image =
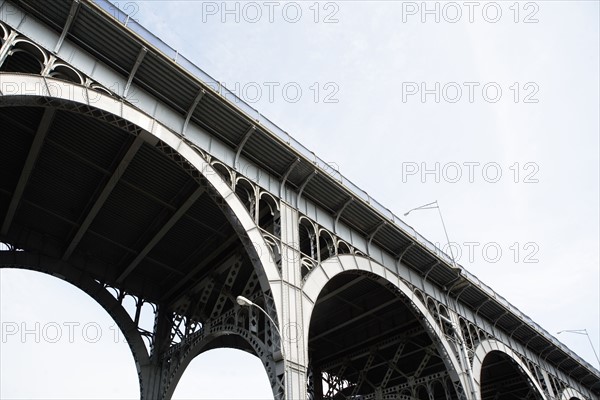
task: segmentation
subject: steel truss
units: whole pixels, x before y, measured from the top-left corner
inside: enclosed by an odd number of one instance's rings
[[[154,330],[149,331],[139,326],[141,310],[146,301],[136,297],[135,309],[132,314],[128,313],[123,302],[129,294],[122,290],[101,283],[63,261],[25,252],[14,248],[0,251],[0,268],[20,268],[46,273],[67,281],[88,294],[111,315],[127,340],[137,365],[142,399],[169,399],[184,371],[194,357],[211,348],[211,342],[220,337],[233,335],[241,340],[231,341],[230,345],[252,353],[261,359],[277,400],[285,398],[284,387],[283,360],[279,357],[281,344],[279,336],[269,320],[255,310],[236,306],[223,312],[213,311],[210,317],[202,322],[184,316],[152,304],[155,315]],[[265,304],[270,313],[274,313],[273,300],[269,293],[255,295],[254,300]],[[228,276],[234,275],[241,265],[241,257],[237,256],[235,262],[229,269]],[[254,275],[249,281],[257,280]],[[227,285],[223,285],[222,292]]]

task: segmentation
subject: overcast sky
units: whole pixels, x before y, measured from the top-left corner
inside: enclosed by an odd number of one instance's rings
[[[475,2],[473,9],[462,3],[427,3],[428,14],[420,2],[367,1],[282,3],[227,3],[228,14],[222,2],[147,1],[120,3],[134,18],[231,89],[396,214],[438,199],[458,262],[552,334],[565,329],[587,329],[597,350],[600,346],[599,203],[599,3],[595,1]],[[133,360],[106,313],[84,295],[63,282],[34,273],[0,271],[1,322],[38,330],[51,339],[57,324],[64,335],[54,344],[42,336],[37,344],[34,335],[2,337],[0,357],[0,398],[135,398],[139,393]],[[219,350],[199,356],[186,371],[176,392],[176,399],[272,398],[267,378],[258,359],[240,352]],[[413,212],[404,220],[433,242],[447,244],[436,210]],[[557,337],[593,365],[598,365],[587,337],[564,333]],[[73,343],[69,343],[67,324],[75,322]],[[98,342],[94,344],[96,330],[103,332]],[[93,360],[83,367],[82,360]]]

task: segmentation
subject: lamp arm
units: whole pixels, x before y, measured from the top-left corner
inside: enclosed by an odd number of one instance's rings
[[[445,224],[441,211],[441,209],[438,204],[437,208],[441,220],[445,235],[449,248],[454,268],[457,268],[457,266],[452,247],[449,238]]]
[[[589,335],[587,332],[587,330],[585,330],[585,333],[587,337],[589,342],[590,342],[590,346],[591,346],[595,356],[600,366],[600,359],[593,344]]]

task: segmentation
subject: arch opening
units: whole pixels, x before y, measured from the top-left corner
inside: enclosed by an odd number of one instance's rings
[[[180,380],[173,394],[173,400],[182,400],[192,398],[200,400],[224,399],[250,399],[261,400],[273,398],[271,385],[261,360],[251,352],[230,347],[220,347],[205,351],[195,357],[187,367]]]
[[[256,198],[254,186],[247,180],[243,178],[238,178],[236,184],[235,188],[235,192],[238,197],[249,213],[253,221],[255,217],[256,202]]]
[[[198,393],[185,383],[183,385],[184,390],[179,389],[182,376],[198,373],[188,369],[193,364],[198,368],[198,363],[194,362],[198,357],[202,358],[205,353],[214,350],[233,349],[249,354],[254,360],[253,375],[267,376],[268,391],[264,386],[260,393],[263,398],[274,397],[280,399],[283,395],[282,375],[277,375],[276,361],[280,359],[276,350],[280,344],[280,339],[271,325],[270,320],[260,311],[254,307],[236,307],[221,318],[199,331],[189,346],[183,346],[168,377],[168,385],[166,398],[171,398],[172,393],[185,391],[188,395],[198,399]],[[216,387],[233,384],[231,380],[223,380],[223,377],[215,377],[211,383],[211,391]],[[233,398],[244,398],[244,389],[242,385]],[[209,374],[214,374],[218,367],[223,365],[223,359],[214,366],[210,366],[211,370]],[[265,309],[270,309],[261,298],[256,298],[255,302]],[[255,366],[260,364],[260,369]]]
[[[227,167],[223,164],[220,162],[216,162],[216,161],[212,163],[212,166],[222,179],[226,182],[228,186],[231,186],[232,182],[231,177],[231,173]]]
[[[487,353],[482,363],[480,387],[482,400],[514,400],[529,399],[542,400],[543,398],[534,386],[530,379],[520,365],[511,357],[501,351],[494,350]]]
[[[235,295],[243,293],[246,297],[255,299],[263,293],[270,293],[268,279],[278,272],[264,253],[268,246],[257,230],[245,230],[252,223],[247,214],[237,212],[242,206],[236,196],[231,196],[231,186],[214,171],[203,155],[189,147],[185,158],[173,149],[182,147],[181,137],[156,123],[146,124],[139,120],[152,120],[122,105],[121,116],[112,114],[113,100],[99,94],[92,108],[69,100],[55,101],[29,90],[17,106],[0,104],[0,122],[11,145],[0,149],[0,157],[7,161],[6,178],[0,184],[0,215],[4,221],[12,198],[18,200],[19,204],[7,227],[6,241],[12,246],[56,260],[66,260],[101,285],[108,285],[143,299],[139,314],[145,314],[145,304],[157,304],[169,324],[163,343],[172,346],[176,338],[190,338],[206,320],[215,320],[236,308]],[[15,197],[13,193],[34,138],[40,131],[44,135],[34,169],[30,171],[23,197]],[[138,124],[160,131],[160,138],[141,128]],[[20,74],[5,74],[18,81]],[[104,191],[109,194],[101,199],[97,196]],[[126,117],[134,115],[135,123]]]
[[[317,260],[316,236],[315,227],[307,218],[301,217],[299,221],[299,242],[300,251],[303,255],[308,257],[313,260]]]
[[[87,294],[72,284],[56,277],[41,272],[14,268],[10,268],[0,265],[0,293],[2,337],[0,344],[0,362],[2,369],[0,376],[0,398],[48,398],[49,394],[56,398],[89,398],[91,393],[100,398],[139,398],[139,381],[133,356],[122,331],[105,309]],[[27,295],[36,292],[35,296]]]
[[[276,200],[268,193],[262,193],[260,196],[258,206],[258,216],[257,223],[259,227],[273,236],[279,238],[281,234],[281,227],[280,225],[281,221],[279,208]]]
[[[350,246],[345,242],[340,240],[341,241],[338,241],[337,249],[337,253],[341,255],[344,254],[352,254],[352,251]]]
[[[15,42],[9,52],[8,56],[2,65],[0,65],[0,72],[14,72],[34,74],[40,75],[45,65],[45,55],[38,47],[24,40],[20,40]]]
[[[317,265],[318,261],[317,235],[315,226],[311,221],[304,217],[299,218],[299,245],[301,261],[301,275],[302,279],[306,278],[312,269]]]
[[[336,253],[335,242],[331,234],[322,228],[319,233],[319,260],[324,261],[329,258],[334,256]]]
[[[459,399],[444,359],[438,349],[438,344],[430,330],[409,299],[383,278],[365,272],[347,271],[334,276],[320,292],[311,317],[308,340],[310,362],[314,376],[322,378],[322,385],[315,385],[314,399],[374,399],[384,395],[390,398],[408,398],[434,400]]]
[[[49,76],[58,79],[70,82],[77,84],[83,84],[83,80],[81,76],[73,69],[67,66],[62,64],[57,64],[59,65],[55,65],[51,72],[50,71]]]

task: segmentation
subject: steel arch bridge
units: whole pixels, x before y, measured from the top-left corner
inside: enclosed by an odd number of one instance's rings
[[[111,315],[126,337],[134,357],[143,399],[169,399],[191,359],[216,347],[238,348],[261,358],[276,399],[540,399],[600,399],[600,373],[464,269],[454,267],[449,258],[369,196],[148,31],[106,1],[72,0],[0,0],[0,240],[9,248],[0,252],[0,267],[30,269],[58,277],[85,291]],[[155,315],[152,332],[139,327],[139,314],[147,306]],[[238,294],[248,298],[269,314],[236,304]],[[137,311],[132,316],[122,307],[125,298],[134,298]]]

